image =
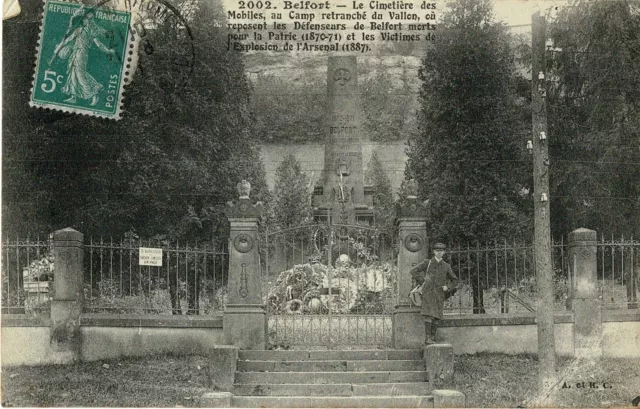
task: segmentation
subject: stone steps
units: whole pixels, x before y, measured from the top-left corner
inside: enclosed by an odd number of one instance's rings
[[[357,383],[374,383],[423,382],[427,381],[427,375],[425,371],[371,371],[369,372],[236,372],[236,383],[245,384],[301,384],[299,383],[314,384]]]
[[[328,372],[344,372],[353,371],[357,372],[378,371],[425,371],[425,364],[423,360],[356,360],[352,361],[340,360],[328,360],[326,361],[238,361],[237,370],[241,372],[317,372],[321,371]]]
[[[276,397],[272,396],[235,396],[231,398],[232,407],[260,408],[391,408],[395,407],[404,408],[433,408],[433,397],[429,396],[366,396],[350,397],[328,396],[280,396]]]
[[[402,383],[375,383],[353,384],[235,384],[233,394],[240,396],[410,396],[408,395],[427,396],[433,388],[429,382],[404,382]]]
[[[430,395],[433,386],[428,382],[422,350],[359,350],[339,351],[327,350],[297,351],[279,350],[275,351],[239,350],[231,403],[233,407],[315,408],[405,407],[410,408],[433,407],[433,399]]]
[[[311,351],[285,350],[240,350],[238,354],[239,361],[244,361],[248,360],[257,361],[308,361],[345,360],[349,361],[362,360],[423,360],[423,352],[420,348],[412,350],[349,350],[345,351],[331,350],[315,350]]]

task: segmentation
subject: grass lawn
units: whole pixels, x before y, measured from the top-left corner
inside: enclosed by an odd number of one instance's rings
[[[174,407],[178,406],[191,407],[199,405],[199,397],[209,391],[207,358],[200,356],[183,356],[165,355],[142,358],[128,358],[71,365],[3,368],[1,384],[2,388],[2,406],[49,406]],[[477,407],[515,407],[532,398],[536,383],[536,358],[528,356],[511,356],[495,354],[483,354],[472,356],[456,356],[455,361],[455,375],[453,388],[466,393],[468,406]],[[602,359],[599,363],[577,362],[562,358],[558,363],[559,375],[567,374],[567,383],[571,388],[559,389],[553,396],[559,406],[593,407],[612,406],[630,406],[631,399],[640,394],[640,359]],[[590,381],[599,385],[598,389],[578,388],[576,384],[583,381],[588,386]],[[606,382],[612,388],[602,389],[602,382]]]
[[[478,407],[508,407],[527,406],[527,401],[534,400],[537,386],[537,357],[524,355],[515,356],[499,354],[456,355],[454,382],[452,389],[459,390],[465,394],[469,406]],[[560,357],[557,361],[557,369],[559,384],[550,396],[555,405],[562,407],[630,407],[632,399],[640,394],[640,359],[625,359],[603,358],[598,361],[581,361]]]
[[[55,365],[3,368],[2,375],[2,406],[54,406],[58,407],[77,406],[142,407],[174,407],[178,405],[186,407],[199,406],[199,396],[211,391],[209,387],[207,359],[202,356],[181,356],[165,355],[142,358],[126,358],[68,365]]]

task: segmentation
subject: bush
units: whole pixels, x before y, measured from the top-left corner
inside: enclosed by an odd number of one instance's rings
[[[98,286],[92,290],[89,284],[85,285],[84,291],[87,308],[94,313],[135,314],[145,313],[152,314],[172,314],[170,293],[165,279],[161,277],[160,281],[151,283],[151,288],[145,288],[136,293],[127,295],[120,292],[120,281],[104,279],[94,285]],[[199,289],[200,293],[198,311],[203,314],[216,314],[224,310],[228,294],[226,285],[214,291],[214,283],[207,283],[207,286]],[[177,294],[184,314],[188,308],[187,291],[187,286],[185,281],[179,280],[177,288]]]

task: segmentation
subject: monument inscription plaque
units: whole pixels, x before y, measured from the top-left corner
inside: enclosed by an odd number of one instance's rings
[[[364,186],[362,145],[363,134],[362,124],[362,112],[359,100],[357,78],[357,60],[355,56],[333,56],[328,58],[327,82],[328,104],[325,127],[325,142],[324,175],[322,187],[322,194],[314,198],[317,219],[325,219],[332,210],[338,210],[336,220],[341,223],[371,222],[371,204],[365,199]]]

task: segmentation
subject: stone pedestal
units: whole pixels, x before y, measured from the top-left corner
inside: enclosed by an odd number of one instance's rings
[[[402,205],[396,206],[396,215],[399,227],[398,266],[398,275],[397,279],[398,291],[398,297],[393,317],[393,327],[392,342],[394,348],[403,349],[420,348],[425,342],[424,319],[420,312],[420,308],[412,305],[408,296],[414,285],[410,272],[411,268],[424,260],[428,257],[428,245],[426,221],[428,209],[418,202],[416,196],[408,196]]]
[[[454,357],[453,346],[450,344],[434,344],[424,347],[424,359],[429,381],[434,387],[439,387],[448,385],[453,381],[454,367]]]
[[[227,408],[231,407],[231,402],[233,394],[229,392],[213,392],[204,394],[201,398],[200,407],[205,408]]]
[[[264,350],[268,341],[267,330],[267,319],[265,310],[262,305],[245,305],[227,305],[223,317],[223,326],[225,337],[225,342],[230,345],[233,345],[241,349],[247,349]]]
[[[440,390],[433,390],[432,395],[434,399],[434,408],[464,408],[466,403],[465,395],[462,392],[451,390],[438,389]]]
[[[261,218],[262,203],[251,204],[249,197],[250,185],[245,180],[238,185],[240,193],[240,200],[236,203],[229,203],[226,212],[230,223],[228,299],[223,316],[223,327],[226,343],[244,349],[265,349],[267,341],[267,320],[261,292],[261,275],[258,248],[258,223]]]
[[[235,380],[235,373],[237,369],[238,351],[238,347],[234,346],[223,345],[213,347],[209,352],[209,377],[211,385],[217,390],[232,392]]]
[[[392,346],[396,349],[413,349],[420,348],[424,345],[425,339],[424,318],[420,313],[419,308],[402,305],[397,305],[394,311],[392,321],[393,325],[392,336]]]
[[[597,274],[597,240],[595,231],[584,228],[580,228],[568,234],[568,251],[571,275],[570,280],[570,303],[575,319],[575,344],[575,354],[582,356],[601,356],[602,352],[601,340],[602,336],[602,320],[601,301],[599,297]]]
[[[54,293],[51,303],[51,322],[50,339],[52,350],[58,356],[56,360],[62,362],[74,361],[80,358],[81,341],[79,321],[83,306],[83,260],[84,256],[83,245],[83,234],[70,228],[55,231],[53,235],[54,247]]]

